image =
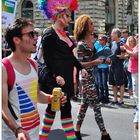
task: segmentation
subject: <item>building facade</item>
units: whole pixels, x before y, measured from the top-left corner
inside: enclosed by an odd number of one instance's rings
[[[86,14],[90,15],[93,19],[95,28],[95,32],[100,33],[110,33],[112,29],[112,28],[117,27],[121,29],[126,29],[126,27],[129,31],[131,35],[132,34],[138,33],[138,0],[79,0],[79,10],[74,13],[72,13],[72,21],[69,28],[71,34],[74,26],[74,22],[77,17],[82,14]],[[43,30],[51,24],[51,20],[50,22],[40,11],[38,7],[37,0],[17,0],[18,4],[17,3],[17,8],[16,17],[27,17],[33,19],[35,22],[35,27],[41,28]]]

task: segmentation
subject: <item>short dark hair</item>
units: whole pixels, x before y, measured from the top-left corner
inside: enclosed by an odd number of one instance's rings
[[[33,26],[33,21],[30,19],[23,18],[19,18],[17,19],[12,23],[14,24],[12,24],[6,29],[5,38],[6,41],[13,52],[16,50],[15,43],[14,45],[13,37],[17,37],[22,38],[22,29],[30,25],[31,26]]]
[[[107,42],[107,38],[108,39],[106,35],[101,35],[100,34],[99,39],[105,40],[103,41]]]

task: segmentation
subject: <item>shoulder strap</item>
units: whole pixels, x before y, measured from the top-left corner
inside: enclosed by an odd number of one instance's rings
[[[27,58],[27,59],[31,64],[34,68],[37,73],[37,68],[35,63],[31,58]]]
[[[8,80],[7,79],[8,89],[8,95],[9,93],[12,89],[14,85],[15,79],[15,73],[12,65],[7,57],[2,59],[2,63],[3,63],[5,67],[7,72],[7,76]],[[15,119],[16,121],[18,118],[15,113],[8,99],[8,106],[11,113]],[[34,68],[37,72],[37,69],[35,63],[32,59],[28,58],[28,60]]]
[[[7,72],[7,76],[8,80],[7,78],[8,90],[8,95],[12,89],[14,85],[15,79],[15,73],[13,67],[11,63],[7,57],[6,57],[2,59],[2,63],[3,63],[6,69]],[[18,118],[15,113],[11,105],[9,99],[8,101],[8,106],[11,113],[15,119],[16,121]]]
[[[12,65],[7,57],[6,57],[2,59],[2,63],[3,63],[5,67],[7,72],[7,76],[8,80],[7,79],[8,87],[8,91],[12,90],[15,80],[15,75],[14,70]]]

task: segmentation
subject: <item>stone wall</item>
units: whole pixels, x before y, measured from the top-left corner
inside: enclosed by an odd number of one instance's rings
[[[95,32],[100,32],[105,33],[105,22],[106,24],[105,17],[105,0],[79,0],[79,10],[75,12],[75,14],[74,18],[76,19],[79,15],[86,14],[90,15],[93,19],[95,28]],[[114,27],[117,27],[121,29],[125,29],[127,26],[127,6],[128,0],[114,0],[115,2],[115,22]],[[50,26],[51,22],[41,13],[38,7],[37,0],[31,0],[33,4],[34,14],[35,26],[41,28],[42,30],[49,26]],[[135,32],[137,32],[138,28],[138,0],[133,0],[133,16],[134,16],[133,20]],[[21,2],[22,4],[23,0],[18,0],[17,12],[16,16],[19,17],[21,16]]]

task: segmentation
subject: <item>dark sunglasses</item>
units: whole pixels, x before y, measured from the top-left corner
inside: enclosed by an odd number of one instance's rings
[[[68,14],[67,15],[66,13],[66,17],[69,18],[72,16]]]
[[[26,34],[31,38],[33,38],[38,35],[37,32],[33,31],[25,33],[22,33],[22,35],[26,35]]]

